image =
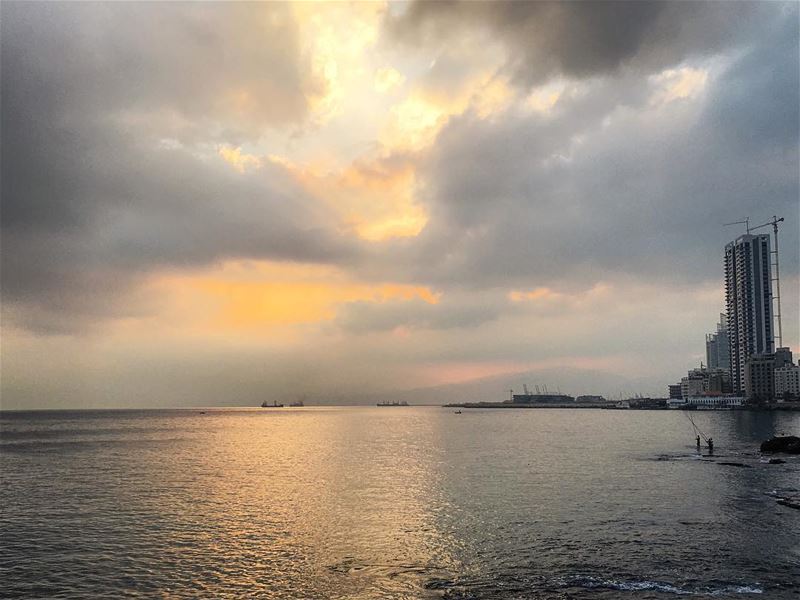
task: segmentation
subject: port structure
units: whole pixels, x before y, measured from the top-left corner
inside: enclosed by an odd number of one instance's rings
[[[778,247],[778,223],[783,222],[784,218],[773,215],[773,220],[754,227],[750,227],[749,222],[749,217],[745,217],[745,220],[722,224],[725,226],[744,224],[748,235],[753,231],[769,226],[773,226],[774,242],[774,250],[770,251],[774,258],[771,262],[771,266],[774,267],[775,276],[770,280],[774,283],[775,291],[772,296],[774,307],[773,311],[774,317],[777,322],[777,343],[776,348],[782,347],[782,326],[780,296],[779,260]]]

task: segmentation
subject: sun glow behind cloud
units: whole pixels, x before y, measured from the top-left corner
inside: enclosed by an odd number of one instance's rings
[[[439,302],[439,296],[427,287],[387,282],[370,284],[354,280],[336,267],[256,261],[228,261],[218,266],[198,272],[167,273],[153,277],[147,286],[148,294],[160,299],[159,313],[155,318],[163,327],[195,333],[223,334],[227,333],[246,336],[277,335],[293,338],[293,326],[317,325],[335,318],[338,304],[358,301],[381,303],[389,301],[418,299],[431,304]]]
[[[700,68],[683,67],[676,69],[668,69],[650,78],[656,89],[651,99],[652,105],[665,104],[678,100],[692,99],[701,94],[705,88],[709,77],[709,70]]]
[[[241,147],[232,147],[228,145],[219,146],[218,152],[219,156],[236,170],[242,173],[249,169],[258,168],[261,164],[261,160],[256,156],[249,154],[243,153]]]

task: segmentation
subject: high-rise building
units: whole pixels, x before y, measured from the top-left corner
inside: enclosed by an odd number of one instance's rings
[[[728,335],[728,330],[727,317],[725,313],[720,313],[720,320],[717,325],[716,332],[712,333],[706,335],[706,361],[708,369],[722,369],[730,371],[730,349]]]
[[[729,343],[731,380],[735,394],[740,394],[745,391],[745,366],[749,358],[756,354],[772,354],[774,350],[774,340],[772,310],[770,237],[766,234],[756,235],[746,234],[725,246],[725,266],[727,319]]]

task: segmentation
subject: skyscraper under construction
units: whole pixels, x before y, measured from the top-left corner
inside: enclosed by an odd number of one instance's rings
[[[725,269],[727,314],[730,357],[731,382],[736,393],[743,393],[745,389],[745,364],[750,357],[756,354],[768,354],[774,352],[774,340],[772,308],[770,239],[768,234],[756,235],[746,234],[725,246]]]
[[[719,322],[715,333],[710,333],[706,335],[706,366],[710,369],[722,369],[726,371],[730,371],[730,353],[727,316],[725,313],[721,313]]]

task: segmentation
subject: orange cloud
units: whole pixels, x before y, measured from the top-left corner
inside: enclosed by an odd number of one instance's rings
[[[229,261],[218,267],[195,273],[164,274],[153,279],[149,286],[150,292],[163,299],[163,312],[157,319],[164,322],[165,326],[210,333],[230,332],[239,334],[272,332],[298,325],[318,323],[334,319],[338,304],[356,301],[384,302],[390,300],[418,298],[430,303],[437,303],[439,296],[426,287],[391,283],[370,284],[351,281],[333,267],[245,261]]]
[[[528,291],[514,290],[508,293],[508,298],[513,302],[555,303],[568,304],[571,306],[576,306],[584,304],[588,302],[594,302],[608,297],[612,289],[610,285],[602,282],[596,284],[590,289],[571,294],[563,292],[559,292],[547,287],[538,287]]]
[[[417,236],[427,223],[428,217],[426,211],[415,200],[416,175],[413,165],[407,161],[392,161],[379,158],[367,161],[357,161],[340,170],[325,170],[322,166],[309,165],[303,166],[294,164],[283,158],[271,156],[270,160],[286,167],[300,185],[340,215],[342,229],[353,232],[364,240],[378,241],[396,237]]]
[[[240,147],[234,147],[227,145],[223,145],[218,148],[218,153],[220,157],[238,171],[243,173],[246,169],[261,167],[261,160],[256,156],[249,154],[243,153]]]
[[[559,294],[546,287],[538,287],[530,291],[512,291],[508,294],[510,299],[515,302],[520,302],[528,300],[535,300],[553,298],[557,298]]]

